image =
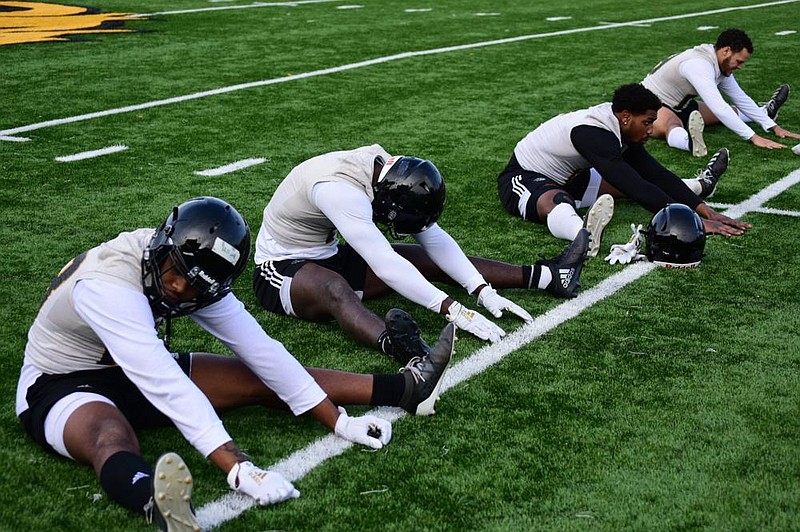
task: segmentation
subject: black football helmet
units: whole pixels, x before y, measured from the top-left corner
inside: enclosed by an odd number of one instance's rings
[[[402,238],[410,234],[419,233],[436,222],[442,213],[446,199],[445,185],[441,174],[432,162],[414,157],[404,156],[394,156],[386,162],[376,182],[373,186],[374,196],[372,204],[375,222],[388,226],[390,234],[396,238]]]
[[[706,239],[703,223],[699,215],[686,205],[677,203],[668,205],[656,213],[645,229],[644,233],[646,242],[645,253],[650,261],[662,266],[677,268],[693,268],[699,265],[703,256]]]
[[[155,314],[161,317],[173,317],[185,315],[218,301],[231,291],[231,284],[243,271],[249,258],[251,237],[247,223],[234,207],[222,200],[212,197],[198,197],[187,201],[173,208],[172,212],[158,228],[144,251],[142,261],[142,275],[144,291]],[[162,282],[163,267],[166,258],[171,258],[174,266],[200,294],[191,301],[173,303],[165,297]]]

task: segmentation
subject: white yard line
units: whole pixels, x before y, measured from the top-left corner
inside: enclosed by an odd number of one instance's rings
[[[196,175],[205,176],[209,177],[222,175],[233,172],[256,165],[264,163],[267,160],[264,158],[251,158],[238,161],[225,165],[216,168],[193,172]]]
[[[202,12],[232,10],[271,7],[295,7],[299,5],[308,4],[339,2],[343,0],[299,0],[292,2],[255,2],[247,4],[202,8],[180,10],[168,11],[140,14],[133,14],[132,17],[146,17],[172,15],[198,13]],[[219,1],[228,1],[226,0],[216,0]]]
[[[796,217],[800,217],[800,211],[792,210],[787,210],[765,207],[761,207],[750,210],[750,212],[764,214],[769,214]],[[715,203],[708,203],[713,209],[726,209],[732,207],[734,204],[720,203]]]
[[[72,123],[162,106],[248,89],[336,73],[409,58],[446,53],[490,46],[506,44],[529,40],[595,31],[601,31],[628,26],[697,17],[736,11],[761,8],[794,3],[800,0],[780,0],[766,3],[734,7],[634,21],[520,36],[509,38],[425,50],[400,53],[348,64],[282,77],[239,84],[201,92],[112,109],[36,123],[0,131],[0,139],[4,136]]]
[[[121,145],[114,145],[105,148],[82,152],[70,155],[56,157],[55,160],[59,162],[71,162],[83,160],[102,156],[127,150],[129,146]]]
[[[610,276],[592,288],[583,292],[576,298],[563,303],[537,318],[530,324],[521,327],[497,343],[487,345],[457,363],[447,372],[440,390],[440,394],[481,373],[507,356],[581,313],[595,304],[613,295],[623,288],[657,268],[652,263],[637,263],[625,267],[619,272]],[[295,482],[329,459],[341,454],[354,445],[331,434],[316,441],[273,465],[269,469],[282,473],[288,480]],[[198,522],[204,530],[214,528],[234,518],[256,504],[251,498],[232,492],[199,508],[197,512]],[[761,208],[763,204],[792,186],[800,182],[800,168],[739,204],[731,206],[724,214],[737,218]],[[408,414],[398,408],[380,407],[368,412],[392,422]]]

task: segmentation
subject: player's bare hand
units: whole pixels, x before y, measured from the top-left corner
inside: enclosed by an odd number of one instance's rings
[[[703,223],[706,234],[718,234],[727,237],[743,235],[744,231],[735,227],[716,220],[703,219]]]
[[[772,130],[774,135],[780,138],[791,138],[800,139],[800,134],[787,130],[781,127],[776,125]]]
[[[770,149],[777,149],[786,148],[787,146],[777,142],[765,138],[758,135],[754,135],[749,139],[755,146]]]
[[[752,228],[752,224],[738,220],[716,212],[712,210],[713,214],[709,219],[716,222],[744,231]]]

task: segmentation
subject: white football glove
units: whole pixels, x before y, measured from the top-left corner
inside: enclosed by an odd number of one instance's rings
[[[625,264],[646,259],[645,255],[641,254],[642,234],[642,225],[631,224],[632,235],[627,244],[617,244],[611,246],[610,253],[605,259],[612,265],[618,263]]]
[[[498,341],[505,335],[505,331],[501,328],[493,323],[477,312],[469,309],[457,302],[454,302],[450,305],[446,319],[450,322],[454,323],[457,327],[473,334],[483,340],[489,340],[494,343]]]
[[[335,425],[335,434],[343,439],[370,447],[374,449],[380,449],[390,441],[392,433],[392,426],[389,421],[370,415],[366,415],[358,417],[349,417],[344,407],[338,407],[340,414]]]
[[[478,304],[488,310],[494,317],[499,318],[503,315],[504,310],[508,311],[523,319],[526,323],[530,323],[534,320],[531,315],[521,307],[504,297],[499,295],[496,290],[487,284],[478,294]]]
[[[264,506],[277,503],[300,496],[299,491],[279,473],[261,469],[249,461],[236,463],[228,473],[227,480],[230,487],[236,491],[252,497],[258,504]]]

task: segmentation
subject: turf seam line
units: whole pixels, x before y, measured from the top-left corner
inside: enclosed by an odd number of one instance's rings
[[[587,309],[612,295],[657,267],[651,263],[640,262],[625,267],[621,271],[610,276],[574,299],[566,301],[534,319],[532,323],[522,326],[497,343],[484,346],[465,359],[453,365],[448,371],[440,389],[440,395],[455,386],[482,372],[522,346],[538,338]],[[290,481],[295,482],[329,459],[341,454],[355,444],[333,435],[329,434],[272,465],[269,469],[280,472]],[[254,499],[232,492],[199,508],[197,512],[198,522],[204,530],[214,528],[234,518],[255,505]],[[800,168],[760,191],[741,203],[733,206],[724,213],[729,216],[739,218],[800,182]],[[392,422],[408,414],[398,408],[379,407],[367,412]]]
[[[772,2],[743,6],[739,6],[678,15],[565,30],[507,38],[419,51],[405,52],[362,61],[288,76],[233,85],[205,91],[106,110],[36,123],[0,131],[0,140],[4,136],[51,127],[173,104],[242,90],[337,73],[398,60],[511,43],[535,39],[611,29],[648,23],[685,19],[734,11],[760,8],[795,3],[800,0],[779,0]]]

